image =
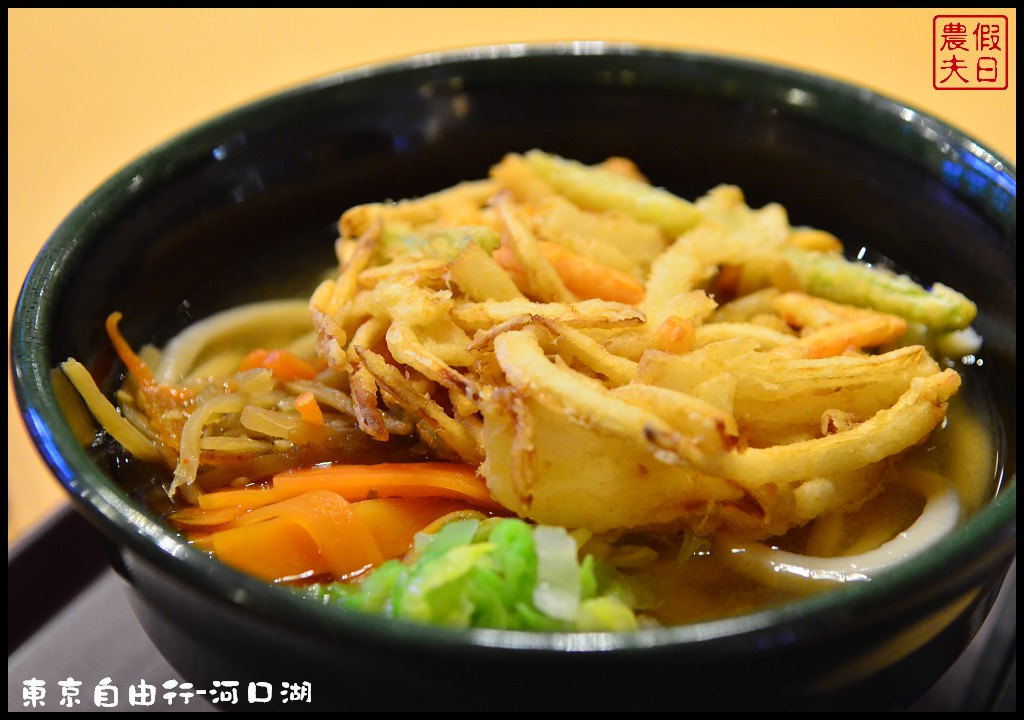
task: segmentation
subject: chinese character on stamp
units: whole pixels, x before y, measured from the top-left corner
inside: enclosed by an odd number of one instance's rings
[[[1009,25],[1007,15],[936,15],[933,19],[933,87],[938,90],[1004,90],[1008,88],[1010,69],[1008,65]]]

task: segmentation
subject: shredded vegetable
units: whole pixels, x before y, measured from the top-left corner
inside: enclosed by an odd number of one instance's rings
[[[311,586],[301,591],[320,602],[453,627],[477,627],[507,629],[606,631],[636,629],[637,617],[622,598],[626,593],[620,584],[597,580],[592,557],[579,562],[575,541],[563,529],[541,526],[532,527],[519,519],[506,519],[493,523],[464,520],[452,522],[424,541],[407,561],[390,561],[356,585],[337,583]]]

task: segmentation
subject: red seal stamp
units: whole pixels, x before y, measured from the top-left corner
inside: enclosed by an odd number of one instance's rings
[[[1008,86],[1010,68],[1008,64],[1009,25],[1007,15],[938,15],[933,17],[933,87],[937,90],[1006,90]]]

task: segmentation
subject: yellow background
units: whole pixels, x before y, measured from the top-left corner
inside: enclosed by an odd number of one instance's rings
[[[572,40],[628,41],[659,46],[717,52],[775,62],[827,74],[875,89],[949,121],[1014,162],[1016,147],[1015,9],[951,9],[893,10],[480,9],[200,10],[8,10],[8,144],[9,260],[8,319],[32,258],[65,214],[98,183],[146,148],[230,107],[293,84],[346,67],[435,50],[490,43]],[[932,88],[932,19],[935,14],[1005,14],[1009,19],[1009,89],[1005,91],[937,91]],[[9,392],[9,542],[60,502],[63,493],[33,450]]]

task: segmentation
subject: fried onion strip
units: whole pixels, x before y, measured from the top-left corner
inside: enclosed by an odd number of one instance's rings
[[[427,395],[417,391],[397,368],[389,364],[379,355],[365,348],[356,346],[354,349],[359,357],[363,367],[381,387],[409,412],[420,416],[464,461],[476,465],[482,461],[483,455],[481,448],[458,421],[447,415],[443,409]]]
[[[863,423],[844,432],[817,439],[766,448],[749,448],[744,451],[732,451],[721,461],[721,473],[748,487],[756,487],[768,483],[788,482],[852,470],[901,452],[919,442],[945,417],[947,400],[959,389],[960,377],[954,370],[948,370],[928,377],[914,379],[909,390],[890,408],[880,411]]]

